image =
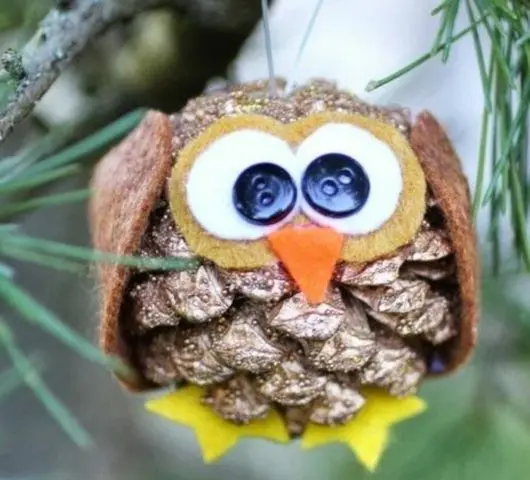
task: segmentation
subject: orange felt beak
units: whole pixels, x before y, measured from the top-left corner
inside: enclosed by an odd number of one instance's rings
[[[268,240],[272,249],[303,292],[308,302],[314,304],[324,301],[326,291],[341,253],[344,239],[343,235],[330,228],[326,228],[314,226],[294,225],[275,232],[268,236]]]

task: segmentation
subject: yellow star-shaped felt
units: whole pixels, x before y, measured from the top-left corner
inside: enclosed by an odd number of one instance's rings
[[[309,424],[302,437],[302,448],[308,449],[330,443],[339,442],[347,444],[354,452],[358,460],[370,471],[375,470],[386,446],[387,446],[391,426],[404,420],[422,413],[426,408],[426,403],[418,397],[412,396],[401,398],[393,397],[380,390],[371,389],[362,392],[366,399],[366,403],[356,417],[344,425],[331,427],[313,424]]]
[[[224,420],[211,409],[203,404],[202,399],[205,390],[195,386],[189,385],[174,392],[157,399],[150,400],[145,405],[147,410],[192,428],[197,438],[205,462],[210,463],[221,457],[236,444],[241,437],[257,437],[264,438],[278,442],[285,443],[289,441],[289,436],[282,418],[276,411],[271,410],[266,418],[254,421],[245,425],[236,425]]]

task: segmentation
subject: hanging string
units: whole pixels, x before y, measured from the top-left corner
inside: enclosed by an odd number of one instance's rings
[[[269,92],[271,96],[277,96],[277,87],[275,74],[274,69],[274,65],[272,47],[271,34],[270,27],[269,6],[267,0],[261,0],[261,4],[263,19],[263,26],[265,39],[267,59],[268,70],[269,80]]]
[[[316,0],[315,6],[311,17],[308,25],[305,31],[300,45],[297,54],[291,73],[288,78],[287,87],[286,85],[285,93],[287,94],[295,87],[297,75],[303,54],[310,37],[313,31],[316,20],[320,12],[322,6],[325,0]]]

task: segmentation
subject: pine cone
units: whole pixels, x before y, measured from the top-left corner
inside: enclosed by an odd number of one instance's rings
[[[145,376],[159,385],[172,384],[175,376],[199,385],[210,385],[205,401],[227,420],[243,423],[263,416],[271,406],[281,407],[289,419],[297,409],[307,410],[302,417],[309,421],[331,425],[348,421],[362,406],[364,401],[359,389],[364,386],[381,387],[398,396],[414,393],[427,372],[427,359],[423,352],[452,338],[457,333],[450,296],[455,292],[445,284],[454,271],[453,251],[444,230],[425,221],[413,242],[392,256],[360,266],[339,265],[334,276],[334,284],[323,303],[312,307],[297,290],[280,266],[252,271],[224,271],[210,264],[196,270],[209,269],[200,281],[188,281],[195,273],[176,273],[182,280],[167,281],[167,274],[150,275],[140,286],[155,288],[164,299],[180,298],[188,302],[206,294],[215,300],[213,310],[200,309],[201,316],[189,316],[176,301],[169,302],[174,314],[169,321],[166,308],[149,325],[167,339],[161,355],[160,336],[144,334],[147,327],[144,311],[157,312],[161,305],[156,296],[138,295],[133,288],[128,296],[134,313],[135,337],[138,355]],[[146,237],[156,238],[159,250],[168,251],[170,247],[159,242],[162,237],[169,244],[183,244],[174,227],[167,228],[167,210],[156,212]],[[168,371],[168,351],[173,361],[169,374],[161,375],[160,371]],[[447,273],[429,275],[431,264],[433,270]],[[202,325],[195,325],[199,317]]]
[[[272,408],[282,413],[292,436],[300,435],[308,421],[328,425],[342,424],[355,416],[364,403],[363,387],[385,388],[392,396],[413,394],[426,376],[453,370],[468,357],[474,343],[476,318],[476,253],[469,215],[469,191],[456,157],[440,125],[426,112],[412,126],[405,111],[373,107],[327,82],[316,81],[285,97],[269,98],[263,81],[193,99],[180,113],[169,118],[152,112],[131,136],[99,164],[93,182],[96,194],[90,208],[95,247],[101,250],[144,256],[196,257],[200,265],[192,270],[172,272],[142,272],[105,264],[99,268],[103,296],[101,348],[132,362],[139,378],[124,380],[140,390],[185,382],[205,387],[204,402],[228,421],[242,424],[264,416]],[[409,235],[392,251],[337,264],[324,301],[308,302],[299,282],[294,282],[289,265],[257,241],[239,242],[218,238],[191,218],[195,230],[186,232],[175,218],[181,203],[174,204],[171,179],[171,166],[185,165],[180,157],[192,145],[195,153],[204,147],[191,144],[217,121],[246,116],[287,125],[320,114],[352,114],[369,122],[375,118],[410,150],[420,166],[419,212]],[[238,266],[252,247],[255,268]],[[216,260],[218,251],[226,249],[232,263]],[[209,255],[196,253],[207,244]],[[403,220],[394,234],[402,235]],[[187,210],[179,213],[186,221]]]

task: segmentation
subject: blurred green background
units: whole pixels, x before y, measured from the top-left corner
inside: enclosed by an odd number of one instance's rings
[[[84,198],[91,168],[102,152],[135,124],[145,106],[172,112],[217,79],[261,77],[266,70],[258,0],[247,1],[247,8],[231,7],[215,22],[177,12],[158,10],[116,26],[90,45],[63,75],[31,115],[0,148],[0,480],[45,478],[121,480],[322,479],[530,479],[530,282],[527,239],[530,208],[527,129],[530,52],[528,11],[522,2],[445,1],[437,16],[430,16],[438,2],[375,2],[327,0],[300,67],[300,78],[325,75],[359,91],[356,82],[380,78],[433,50],[445,54],[444,44],[465,27],[469,33],[444,63],[438,56],[384,87],[381,99],[414,107],[428,106],[442,118],[461,156],[472,185],[482,191],[476,205],[481,252],[483,256],[482,305],[479,348],[471,364],[452,378],[426,383],[420,394],[430,403],[427,413],[396,428],[379,470],[374,475],[365,474],[346,447],[336,445],[304,453],[296,443],[284,448],[257,440],[246,440],[214,466],[204,466],[192,433],[144,412],[142,399],[123,393],[89,345],[96,341],[97,295],[88,250],[69,250],[64,244],[89,247]],[[291,72],[302,31],[316,3],[303,0],[279,0],[274,6],[272,19],[273,49],[280,74]],[[39,21],[56,2],[49,0],[0,0],[0,50],[21,48],[34,33]],[[5,105],[17,82],[3,71],[0,75],[0,106]],[[379,43],[354,36],[364,23]],[[498,169],[503,173],[488,196],[488,183]],[[483,15],[488,19],[476,32],[467,27]],[[361,57],[369,49],[377,49],[377,62]],[[52,240],[62,245],[35,242],[27,237]],[[338,47],[332,50],[323,47],[331,40]],[[506,173],[517,169],[516,179]]]

